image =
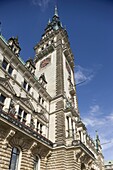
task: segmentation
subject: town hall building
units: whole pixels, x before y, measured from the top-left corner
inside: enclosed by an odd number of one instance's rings
[[[35,51],[35,55],[34,59],[30,58],[25,63],[20,57],[21,48],[18,41],[18,37],[11,37],[7,42],[2,34],[0,36],[0,170],[104,170],[104,160],[98,134],[95,141],[92,140],[88,133],[85,125],[81,120],[78,105],[76,90],[76,85],[74,75],[74,57],[72,53],[66,29],[62,25],[58,13],[57,7],[55,7],[55,12],[52,18],[47,25],[39,43],[35,45],[34,49]]]

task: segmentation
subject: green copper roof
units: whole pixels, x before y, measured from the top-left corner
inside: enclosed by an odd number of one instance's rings
[[[7,42],[7,41],[3,36],[1,33],[0,38],[2,39],[6,45],[8,45]]]
[[[49,19],[47,26],[45,30],[45,31],[52,30],[58,30],[59,28],[63,28],[62,25],[62,24],[58,15],[58,10],[56,6],[55,5],[55,9],[54,16],[53,15],[52,20]]]
[[[20,57],[17,58],[21,61],[21,62],[24,66],[25,64],[24,60]]]

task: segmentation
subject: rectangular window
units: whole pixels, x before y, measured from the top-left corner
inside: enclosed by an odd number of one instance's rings
[[[10,65],[9,67],[8,72],[11,76],[13,69]]]
[[[31,128],[34,128],[34,122],[32,118],[31,121]]]
[[[10,161],[9,170],[17,170],[19,166],[19,163],[20,159],[19,161],[20,155],[19,157],[20,153],[20,150],[17,148],[13,148],[12,150],[11,157]]]
[[[22,110],[23,109],[19,108],[18,115],[22,116],[20,115],[22,115]]]
[[[37,132],[39,129],[39,122],[37,122]]]
[[[40,124],[40,134],[42,134],[42,124]]]
[[[26,122],[27,114],[25,111],[23,114],[23,122]]]
[[[3,103],[4,103],[4,102],[6,98],[6,97],[1,94],[0,97],[0,102]]]
[[[26,90],[27,83],[24,79],[23,86]]]
[[[18,120],[20,121],[21,120],[22,110],[23,109],[19,108],[18,115]]]
[[[31,86],[29,84],[28,87],[27,91],[29,92],[31,88]]]
[[[42,106],[44,103],[44,99],[42,99]]]
[[[5,59],[4,59],[2,63],[2,67],[6,70],[8,63]]]
[[[40,104],[41,100],[41,96],[39,96],[39,100],[38,100]]]

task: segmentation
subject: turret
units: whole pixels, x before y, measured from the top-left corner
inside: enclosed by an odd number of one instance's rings
[[[21,49],[18,41],[18,37],[12,37],[8,40],[9,48],[18,56],[19,56]]]

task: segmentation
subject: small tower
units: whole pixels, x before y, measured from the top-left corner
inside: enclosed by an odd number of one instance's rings
[[[18,56],[19,56],[21,49],[19,45],[18,38],[19,37],[11,37],[8,41],[9,46],[12,51]]]
[[[34,74],[36,67],[35,69],[35,64],[32,58],[31,58],[27,60],[25,66],[28,70],[29,68],[29,71],[33,74]]]
[[[97,158],[98,161],[97,162],[100,168],[100,169],[104,170],[104,158],[102,152],[102,148],[100,142],[99,136],[97,130],[96,133],[96,137],[95,142],[95,146],[97,153],[98,160]]]

